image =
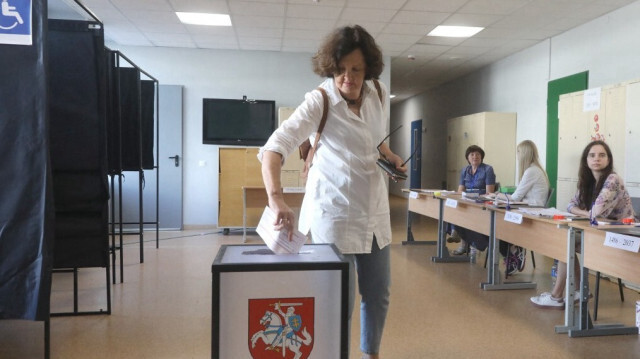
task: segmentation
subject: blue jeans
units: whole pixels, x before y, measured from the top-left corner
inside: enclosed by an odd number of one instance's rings
[[[344,255],[349,262],[349,329],[355,298],[355,275],[354,266],[357,273],[359,292],[362,298],[360,307],[361,327],[361,342],[360,347],[362,352],[368,354],[378,354],[389,304],[390,290],[390,245],[380,250],[374,237],[372,251],[368,254],[348,254]]]

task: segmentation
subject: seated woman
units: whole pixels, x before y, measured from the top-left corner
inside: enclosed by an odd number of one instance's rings
[[[476,145],[470,145],[465,152],[465,157],[469,164],[461,172],[459,184],[457,191],[462,192],[471,189],[476,189],[480,191],[480,194],[491,193],[495,190],[495,181],[496,179],[493,168],[489,165],[482,162],[485,156],[484,150],[480,147]],[[477,250],[483,251],[488,246],[488,236],[460,227],[456,227],[453,229],[461,238],[459,247],[451,253],[458,255],[467,254],[467,242],[470,246],[470,254],[474,255]]]
[[[582,154],[578,176],[577,192],[569,203],[568,212],[593,219],[599,217],[616,220],[635,217],[630,197],[625,187],[623,179],[613,171],[613,157],[609,147],[604,141],[593,141],[587,145]],[[556,283],[551,292],[546,292],[531,298],[531,302],[536,306],[543,308],[551,308],[560,309],[564,308],[564,300],[563,295],[565,290],[567,265],[559,260],[558,265]],[[577,290],[573,296],[574,300],[579,300],[579,293]],[[577,276],[576,281],[579,289],[581,279]],[[579,264],[576,259],[576,271],[579,271]]]
[[[506,194],[495,194],[500,199],[506,199],[515,201],[526,202],[529,206],[543,207],[549,194],[549,181],[546,173],[542,167],[539,160],[537,147],[533,141],[525,140],[518,144],[517,149],[518,177],[518,184],[514,193],[510,195]],[[525,264],[526,254],[526,250],[518,246],[512,246],[509,250],[509,243],[500,240],[500,252],[506,258],[508,254],[510,259],[505,262],[507,266],[507,273],[510,275],[523,270]]]

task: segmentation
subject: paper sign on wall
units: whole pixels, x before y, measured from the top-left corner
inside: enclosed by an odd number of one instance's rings
[[[32,0],[1,0],[0,7],[0,44],[25,45],[32,45]]]
[[[599,88],[589,89],[584,91],[583,104],[583,111],[586,112],[591,111],[595,111],[600,109],[601,95],[601,88],[597,87]]]

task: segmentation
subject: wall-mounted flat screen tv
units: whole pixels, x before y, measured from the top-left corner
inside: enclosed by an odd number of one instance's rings
[[[251,146],[263,146],[269,137],[275,129],[276,124],[275,117],[275,101],[267,100],[214,99],[204,98],[203,103],[203,144]]]

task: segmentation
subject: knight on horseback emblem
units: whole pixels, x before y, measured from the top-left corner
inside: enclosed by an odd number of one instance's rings
[[[313,335],[313,314],[314,298],[282,298],[278,299],[249,299],[249,316],[250,320],[249,327],[250,343],[249,348],[253,357],[262,359],[281,358],[303,359],[308,357],[312,349]],[[252,323],[252,318],[258,318],[259,313],[263,313],[259,319]]]

